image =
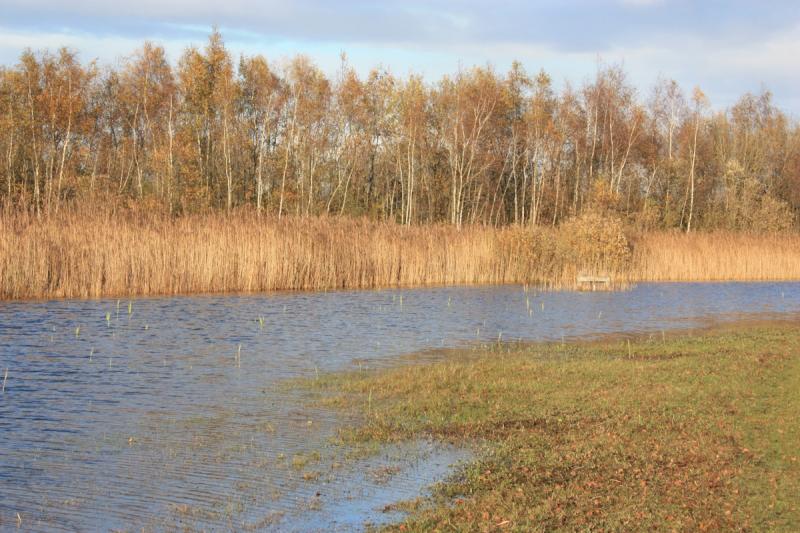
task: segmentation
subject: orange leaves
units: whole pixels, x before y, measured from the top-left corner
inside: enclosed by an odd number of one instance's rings
[[[722,227],[762,232],[785,231],[795,226],[800,194],[797,188],[797,124],[774,107],[769,93],[744,96],[729,112],[708,116],[706,96],[697,88],[692,98],[694,114],[676,81],[660,81],[652,98],[640,98],[621,67],[600,66],[594,79],[574,89],[568,82],[559,94],[547,72],[529,76],[517,61],[506,74],[479,66],[431,81],[414,74],[400,79],[381,67],[371,70],[363,81],[343,57],[340,73],[327,77],[311,59],[298,55],[277,68],[258,55],[235,62],[219,31],[214,30],[203,47],[186,49],[173,69],[162,47],[147,42],[117,69],[79,63],[77,54],[62,48],[57,54],[23,53],[18,65],[0,73],[0,148],[10,176],[0,192],[23,206],[46,209],[68,198],[89,198],[99,189],[146,204],[150,195],[170,213],[247,205],[269,213],[365,215],[404,224],[440,222],[489,225],[554,226],[591,208],[615,214],[642,228]]]

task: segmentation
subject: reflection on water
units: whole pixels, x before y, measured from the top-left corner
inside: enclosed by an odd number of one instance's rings
[[[442,476],[448,463],[461,457],[453,450],[436,450],[423,443],[393,452],[398,457],[341,462],[329,438],[342,421],[326,410],[309,407],[303,393],[279,386],[280,379],[346,368],[392,364],[393,356],[418,350],[495,339],[549,340],[613,332],[642,332],[703,325],[709,320],[726,321],[748,314],[800,313],[800,283],[760,283],[756,284],[642,284],[626,292],[526,292],[518,286],[165,298],[113,301],[0,302],[0,376],[8,368],[5,390],[0,397],[0,529],[16,525],[19,512],[25,529],[108,529],[117,527],[262,529],[301,530],[326,529],[331,516],[344,529],[393,517],[379,512],[385,504],[417,494],[421,487]],[[371,469],[385,469],[386,479],[364,476]]]

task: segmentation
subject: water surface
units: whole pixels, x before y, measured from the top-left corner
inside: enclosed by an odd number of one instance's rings
[[[718,283],[714,284],[641,284],[626,292],[527,292],[518,286],[156,298],[115,300],[26,302],[0,302],[0,376],[8,368],[5,392],[0,395],[0,529],[16,526],[18,512],[26,530],[184,529],[347,530],[397,517],[381,510],[389,503],[416,496],[426,486],[445,475],[448,465],[465,454],[421,443],[385,450],[381,456],[346,461],[330,438],[344,421],[325,409],[312,407],[302,392],[285,389],[280,380],[334,370],[396,364],[398,354],[496,339],[554,340],[619,332],[637,333],[698,326],[750,317],[800,313],[800,283]]]

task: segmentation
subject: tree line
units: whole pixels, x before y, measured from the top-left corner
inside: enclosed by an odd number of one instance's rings
[[[332,80],[304,55],[273,64],[260,55],[233,57],[215,30],[203,48],[189,47],[173,66],[162,47],[148,42],[115,67],[81,62],[76,51],[24,52],[15,66],[0,67],[0,145],[2,181],[0,195],[7,208],[45,215],[72,203],[90,210],[95,202],[113,200],[174,213],[249,208],[276,216],[351,215],[411,224],[555,225],[590,208],[612,212],[643,228],[785,230],[795,225],[800,208],[800,126],[774,105],[770,93],[746,94],[731,108],[715,112],[699,87],[688,93],[674,81],[661,78],[649,92],[639,94],[618,66],[603,66],[580,86],[567,83],[558,91],[545,71],[531,76],[517,62],[504,75],[487,66],[464,69],[431,83],[414,74],[402,78],[378,68],[361,78],[345,59]]]

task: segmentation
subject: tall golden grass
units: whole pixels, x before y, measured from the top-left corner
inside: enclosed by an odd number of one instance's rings
[[[262,219],[248,214],[187,216],[175,219],[164,217],[132,217],[127,214],[121,217],[69,215],[39,221],[26,217],[4,216],[0,230],[0,298],[83,297],[221,292],[255,292],[272,290],[355,288],[436,284],[514,283],[526,277],[517,260],[501,248],[507,232],[474,227],[460,232],[449,226],[411,227],[349,219],[302,218]]]
[[[657,281],[743,281],[800,280],[800,234],[748,234],[718,231],[705,233],[652,232],[633,238],[632,277],[637,280]]]
[[[750,280],[800,279],[800,236],[760,237],[731,234],[642,234],[632,240],[633,248],[625,247],[614,229],[609,235],[580,229],[598,227],[597,221],[587,220],[559,228],[534,231],[523,228],[496,229],[476,226],[459,229],[443,225],[403,227],[395,224],[343,218],[260,218],[250,213],[195,215],[173,218],[159,215],[145,216],[127,212],[115,216],[109,213],[85,214],[68,213],[41,219],[14,213],[0,215],[0,299],[15,299],[172,294],[467,284],[534,283],[559,287],[573,286],[578,271],[604,271],[621,281],[654,280]]]

